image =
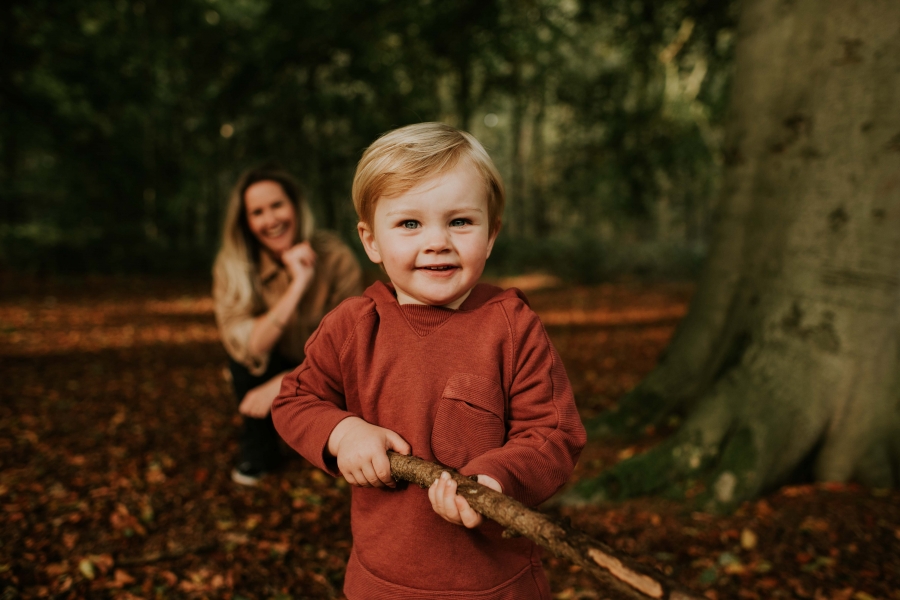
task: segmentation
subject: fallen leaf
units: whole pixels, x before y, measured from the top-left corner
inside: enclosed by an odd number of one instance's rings
[[[78,564],[78,568],[82,575],[88,580],[92,580],[96,577],[96,573],[94,565],[90,560],[86,559],[82,559]]]
[[[752,529],[744,528],[741,532],[740,539],[741,547],[746,550],[751,550],[755,548],[757,544],[758,539],[756,534]]]

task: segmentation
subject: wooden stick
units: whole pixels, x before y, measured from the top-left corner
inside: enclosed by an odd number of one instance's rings
[[[506,528],[506,535],[522,535],[550,551],[557,556],[568,560],[594,575],[604,587],[602,591],[616,600],[701,600],[699,597],[683,590],[663,575],[628,558],[617,554],[607,546],[583,533],[557,523],[542,513],[530,509],[513,499],[484,486],[446,467],[412,456],[405,456],[389,450],[392,477],[428,488],[445,470],[457,483],[457,494],[463,496],[474,510]]]

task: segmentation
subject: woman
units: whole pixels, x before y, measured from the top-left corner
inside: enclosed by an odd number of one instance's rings
[[[286,172],[266,167],[249,170],[242,175],[233,189],[225,219],[222,244],[213,268],[213,294],[216,319],[222,340],[230,359],[230,368],[234,389],[244,421],[239,460],[232,472],[232,480],[243,485],[255,485],[264,474],[276,468],[282,460],[277,436],[268,411],[279,390],[282,376],[302,362],[304,345],[324,315],[344,299],[362,292],[362,271],[350,249],[333,233],[313,230],[313,218],[298,184]]]

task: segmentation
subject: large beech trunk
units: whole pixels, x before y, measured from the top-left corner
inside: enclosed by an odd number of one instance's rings
[[[706,480],[711,504],[728,505],[753,496],[796,475],[830,481],[855,480],[882,487],[900,484],[900,3],[895,0],[746,0],[742,5],[727,150],[724,192],[717,207],[714,238],[709,258],[694,301],[658,368],[622,403],[618,412],[593,424],[594,433],[627,428],[632,433],[677,413],[687,415],[679,431],[662,445],[579,487],[580,497],[635,495]]]

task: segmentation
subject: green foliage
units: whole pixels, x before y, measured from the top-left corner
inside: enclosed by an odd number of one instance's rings
[[[509,203],[505,219],[509,236],[506,265],[529,263],[514,257],[540,246],[581,270],[570,277],[589,282],[630,266],[614,249],[631,243],[702,247],[718,174],[719,134],[730,65],[731,4],[705,0],[617,1],[597,5],[569,0],[467,0],[388,3],[382,0],[310,0],[288,3],[265,0],[187,0],[175,3],[15,0],[0,10],[0,224],[0,260],[11,266],[42,270],[166,270],[208,266],[216,245],[228,187],[244,167],[275,158],[306,184],[320,223],[351,237],[356,219],[348,195],[354,167],[363,149],[382,132],[414,121],[442,120],[470,130],[487,144],[507,182]],[[583,256],[583,251],[604,251],[602,258]]]
[[[576,230],[566,234],[524,241],[520,238],[512,238],[501,235],[497,241],[487,266],[488,273],[494,275],[509,275],[527,272],[543,272],[557,276],[568,282],[590,285],[626,276],[634,276],[650,279],[694,279],[699,273],[704,254],[702,246],[681,242],[607,242],[584,230]]]

